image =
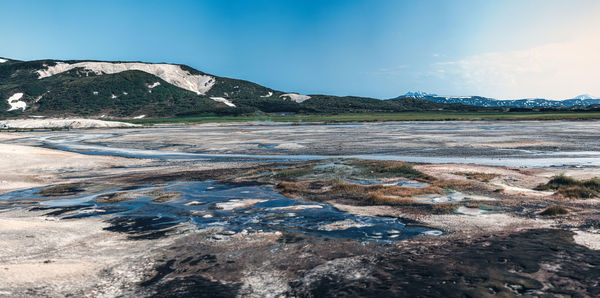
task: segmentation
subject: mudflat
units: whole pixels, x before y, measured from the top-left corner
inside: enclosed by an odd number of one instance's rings
[[[368,296],[379,295],[441,297],[488,296],[598,296],[600,273],[600,189],[597,178],[600,174],[600,121],[533,121],[521,122],[468,121],[462,122],[398,122],[338,124],[238,123],[157,126],[137,128],[0,133],[0,182],[0,296],[199,296]]]

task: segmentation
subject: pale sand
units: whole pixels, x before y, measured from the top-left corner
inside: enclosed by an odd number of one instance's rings
[[[554,224],[554,220],[531,219],[505,214],[486,214],[472,215],[449,214],[445,215],[429,215],[419,220],[430,227],[438,228],[446,232],[460,233],[472,236],[479,234],[491,234],[495,232],[500,232],[509,230],[514,232],[532,229],[549,228]]]
[[[32,289],[36,292],[29,292],[28,296],[46,295],[55,296],[71,295],[96,297],[101,296],[116,296],[124,294],[123,290],[134,285],[145,278],[144,274],[150,269],[152,264],[147,261],[153,257],[153,251],[172,243],[173,237],[157,240],[144,240],[134,241],[126,240],[126,235],[102,230],[107,224],[102,222],[100,218],[86,218],[74,220],[61,220],[42,216],[42,212],[34,212],[23,210],[13,210],[0,212],[0,296],[11,296],[20,295]]]
[[[96,171],[106,169],[117,166],[130,166],[138,164],[143,164],[147,161],[104,156],[92,156],[35,147],[9,144],[0,144],[0,193],[16,190],[43,186],[58,183],[70,182],[69,181],[61,179],[60,174],[66,172],[73,176],[78,174],[85,175],[92,171]],[[10,138],[10,136],[0,134],[0,140]]]
[[[0,128],[17,129],[19,128],[24,129],[59,128],[107,128],[130,127],[139,127],[140,125],[122,122],[112,121],[108,121],[93,119],[74,118],[72,119],[24,119],[6,120],[0,121]]]
[[[494,174],[499,176],[492,179],[486,185],[493,186],[498,189],[502,189],[505,194],[543,198],[553,195],[553,192],[533,190],[535,187],[546,182],[553,176],[559,173],[557,169],[528,169],[470,164],[425,164],[421,165],[416,165],[415,168],[434,177],[447,180],[455,180],[468,181],[467,177],[458,173],[475,173]]]
[[[577,234],[574,235],[574,241],[578,244],[594,250],[600,250],[600,231],[596,230],[595,233],[585,231],[581,231],[577,230],[579,231],[573,231]]]
[[[475,144],[474,147],[487,148],[519,148],[523,147],[546,146],[557,146],[561,144],[557,142],[529,141],[531,140],[521,140],[523,141],[500,142],[493,142],[482,144]]]

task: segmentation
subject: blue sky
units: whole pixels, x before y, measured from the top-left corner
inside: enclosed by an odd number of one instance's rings
[[[127,60],[182,63],[212,74],[249,80],[277,89],[312,94],[356,95],[383,98],[395,97],[408,91],[418,90],[447,95],[480,95],[501,98],[545,97],[557,99],[571,97],[581,93],[600,95],[600,71],[600,1],[509,0],[501,1],[380,1],[376,0],[264,1],[150,1],[0,1],[0,56],[24,60],[48,58],[67,59]]]

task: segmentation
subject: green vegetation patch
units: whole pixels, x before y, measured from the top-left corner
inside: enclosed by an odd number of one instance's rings
[[[577,120],[600,119],[600,112],[572,112],[568,111],[562,112],[463,112],[443,111],[429,112],[425,111],[423,112],[373,113],[369,112],[359,113],[345,113],[333,114],[323,113],[284,115],[257,113],[245,115],[231,116],[204,115],[166,118],[157,118],[153,119],[149,118],[132,120],[127,120],[132,123],[148,125],[166,123],[210,123],[233,122],[263,121],[278,122],[292,122],[296,123],[313,122],[335,123],[362,122],[403,121],[454,121],[500,120],[507,121],[532,120]]]

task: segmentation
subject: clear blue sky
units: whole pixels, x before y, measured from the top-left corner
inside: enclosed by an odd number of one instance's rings
[[[506,98],[543,96],[557,98],[585,93],[600,93],[600,61],[596,50],[600,50],[600,1],[507,0],[501,1],[381,1],[373,0],[265,1],[261,0],[243,1],[10,1],[0,0],[0,56],[24,60],[48,58],[69,59],[126,60],[182,63],[212,74],[249,80],[277,89],[312,94],[319,93],[387,98],[415,90],[451,95],[478,95]]]

